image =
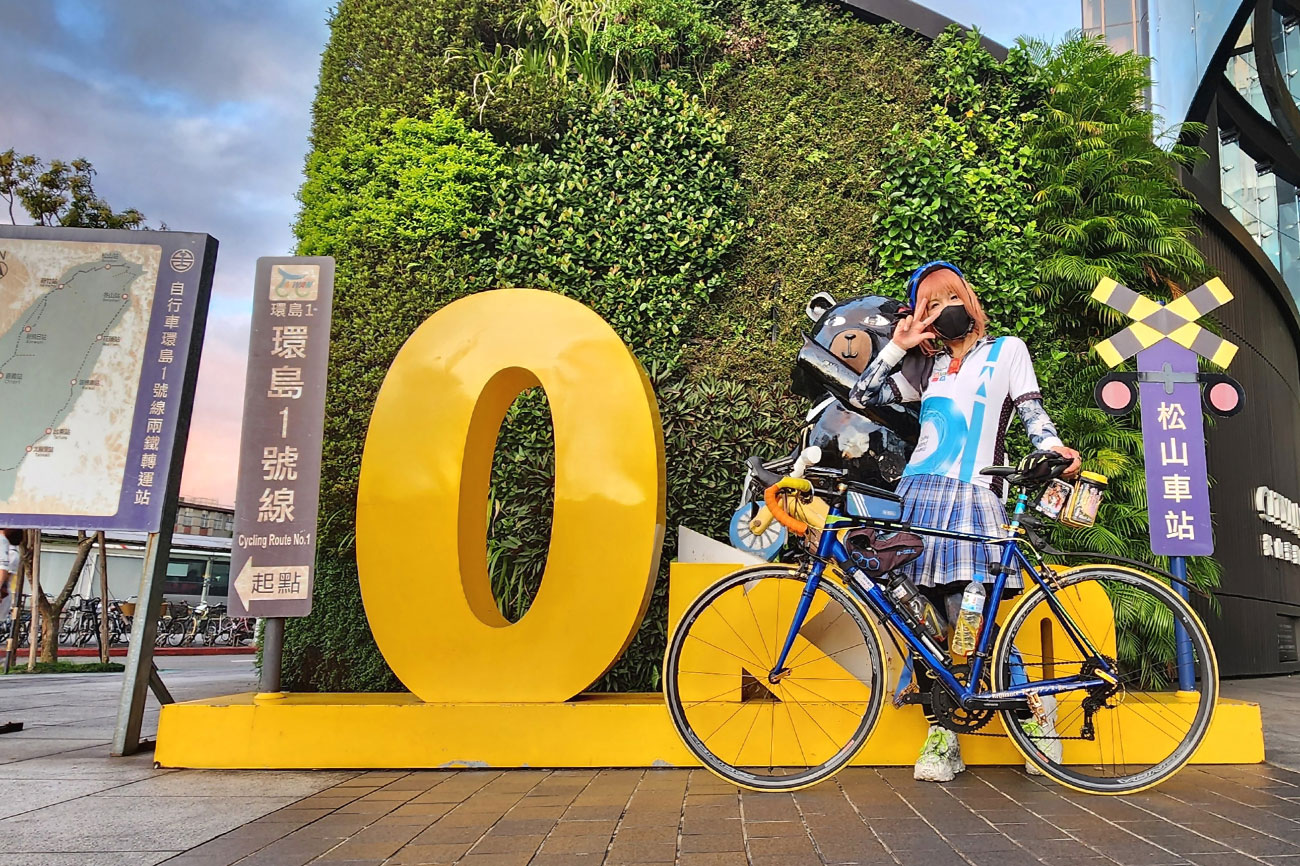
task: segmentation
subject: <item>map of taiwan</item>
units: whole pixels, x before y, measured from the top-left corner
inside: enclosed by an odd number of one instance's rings
[[[158,247],[114,247],[105,244],[4,240],[0,245],[0,380],[0,414],[0,502],[4,510],[20,513],[115,513],[125,473],[125,460],[158,268]]]

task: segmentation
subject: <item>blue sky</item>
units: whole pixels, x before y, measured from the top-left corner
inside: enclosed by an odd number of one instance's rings
[[[320,55],[328,36],[327,18],[332,2],[303,0],[0,0],[0,80],[6,84],[0,123],[0,148],[36,153],[48,159],[86,157],[96,166],[96,190],[118,209],[138,207],[155,226],[160,220],[175,230],[208,232],[220,240],[216,280],[182,489],[184,494],[233,501],[254,261],[259,256],[292,253],[292,233]],[[930,0],[926,5],[1009,46],[1021,32],[1055,40],[1080,23],[1080,0]]]
[[[1009,48],[1018,36],[1036,37],[1051,42],[1058,41],[1068,32],[1081,26],[1081,0],[917,0],[922,4],[966,26],[977,26],[983,34]]]

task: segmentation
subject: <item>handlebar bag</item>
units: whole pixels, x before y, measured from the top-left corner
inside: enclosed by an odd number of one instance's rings
[[[860,527],[848,531],[845,536],[845,544],[848,550],[850,559],[855,566],[874,579],[879,578],[917,559],[925,548],[919,535],[909,532],[884,532],[871,527]]]

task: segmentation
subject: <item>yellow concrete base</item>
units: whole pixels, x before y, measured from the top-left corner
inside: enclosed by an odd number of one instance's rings
[[[661,694],[589,694],[562,704],[424,704],[408,694],[291,694],[273,701],[256,700],[252,693],[169,705],[162,709],[155,759],[163,766],[201,768],[429,768],[452,767],[633,767],[697,765],[673,731]],[[1194,758],[1194,763],[1255,763],[1263,760],[1263,738],[1258,704],[1221,700],[1210,733]],[[853,763],[860,765],[910,765],[915,761],[927,724],[916,706],[897,710],[887,704],[874,734]],[[1021,759],[1005,737],[962,736],[963,759],[970,765],[1016,764]],[[1001,732],[996,718],[984,731]]]
[[[661,694],[585,694],[563,703],[423,703],[410,694],[289,694],[255,695],[251,693],[169,705],[162,707],[155,760],[167,767],[222,768],[625,767],[696,766],[672,726]],[[1255,763],[1264,760],[1262,722],[1258,704],[1220,700],[1209,735],[1192,760],[1196,763]],[[912,765],[927,731],[925,718],[917,706],[894,709],[887,700],[875,732],[853,763],[860,765]],[[700,590],[737,566],[672,563],[668,616],[672,628]],[[962,738],[963,759],[970,765],[1010,765],[1022,760],[1006,737],[966,736]],[[1123,752],[1129,761],[1142,761],[1140,719],[1129,715]],[[902,664],[890,641],[885,640],[886,684],[897,683]],[[1066,758],[1086,759],[1085,746],[1095,757],[1097,744],[1066,743]],[[1001,721],[995,718],[982,733],[1001,733]],[[800,763],[794,754],[781,762]]]

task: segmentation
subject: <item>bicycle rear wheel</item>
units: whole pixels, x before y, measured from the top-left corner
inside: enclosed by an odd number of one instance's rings
[[[768,676],[783,645],[807,580],[790,567],[761,566],[730,574],[704,591],[688,608],[671,637],[665,659],[664,682],[666,701],[674,724],[689,750],[710,770],[729,782],[757,791],[786,791],[806,787],[830,776],[847,763],[868,739],[880,713],[884,692],[881,639],[861,608],[839,585],[824,577],[815,589],[807,616],[786,662],[787,674],[774,680]]]
[[[1001,713],[1008,736],[1029,762],[1063,785],[1087,793],[1120,794],[1144,790],[1170,777],[1185,765],[1210,729],[1218,688],[1217,663],[1207,634],[1195,612],[1175,590],[1144,573],[1120,567],[1086,566],[1061,574],[1055,596],[1072,622],[1118,673],[1118,681],[1107,694],[1078,691],[1058,695],[1046,727],[1008,712]],[[1041,587],[1033,587],[1002,623],[993,663],[995,689],[1091,673],[1090,664],[1066,632]],[[1188,689],[1179,689],[1175,625],[1180,626],[1188,638],[1193,681]]]

